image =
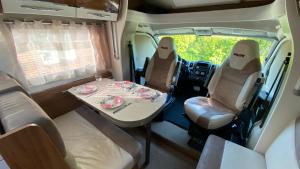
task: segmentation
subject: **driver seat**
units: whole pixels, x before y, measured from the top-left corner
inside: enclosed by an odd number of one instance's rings
[[[261,65],[259,58],[259,46],[257,42],[252,40],[242,40],[236,43],[229,57],[221,66],[217,68],[209,84],[208,89],[209,97],[197,97],[191,98],[185,101],[184,106],[186,115],[198,126],[205,129],[214,130],[225,126],[232,122],[235,117],[246,107],[253,94],[255,87],[256,80],[260,77]]]
[[[160,40],[160,41],[157,49],[150,61],[147,67],[145,75],[145,86],[156,89],[162,92],[171,93],[172,93],[172,91],[176,85],[180,68],[180,62],[178,62],[178,58],[176,53],[175,44],[173,39],[169,37],[165,37]]]

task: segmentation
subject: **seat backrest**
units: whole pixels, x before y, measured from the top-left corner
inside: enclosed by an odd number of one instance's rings
[[[167,92],[170,90],[173,78],[174,75],[176,71],[177,57],[174,41],[172,38],[168,37],[163,37],[160,41],[157,49],[150,61],[147,68],[145,76],[145,79],[146,85],[154,88],[159,90],[163,92]]]
[[[47,134],[51,140],[63,156],[64,158],[66,155],[66,151],[64,143],[61,136],[52,120],[36,103],[22,92],[17,91],[10,93],[0,95],[0,121],[5,133],[12,131],[12,130],[20,128],[30,124],[35,124],[41,127]]]
[[[234,111],[234,112],[239,113],[242,109],[246,107],[249,100],[253,93],[254,87],[257,79],[260,75],[261,65],[259,57],[259,45],[256,41],[250,40],[241,40],[235,44],[231,53],[227,60],[219,67],[216,70],[209,84],[208,89],[210,97],[218,101]]]
[[[18,81],[9,75],[4,72],[0,71],[0,94],[8,93],[14,91],[21,91],[25,93],[29,96],[29,95],[24,89]]]
[[[265,154],[267,169],[299,169],[300,155],[300,119],[299,117],[295,120],[293,120],[273,142],[267,150]]]

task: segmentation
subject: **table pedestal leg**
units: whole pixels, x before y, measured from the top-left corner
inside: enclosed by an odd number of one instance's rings
[[[145,161],[144,165],[148,165],[150,161],[150,153],[151,137],[151,123],[145,125],[146,131],[146,143],[145,154],[146,152],[145,157]]]

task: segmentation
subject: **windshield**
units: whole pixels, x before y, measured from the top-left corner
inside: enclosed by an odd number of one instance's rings
[[[188,61],[208,61],[214,64],[221,64],[227,57],[230,53],[233,47],[238,41],[248,39],[256,40],[259,44],[260,50],[260,59],[263,64],[272,46],[274,39],[254,38],[245,37],[227,36],[216,35],[208,36],[199,36],[191,34],[187,35],[183,35],[163,35],[159,36],[160,39],[164,37],[172,37],[175,41],[177,54],[182,58]]]

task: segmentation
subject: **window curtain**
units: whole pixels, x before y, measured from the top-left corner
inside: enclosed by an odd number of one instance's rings
[[[9,25],[15,46],[18,61],[25,75],[29,88],[57,82],[64,80],[90,76],[98,72],[111,69],[110,56],[105,33],[105,28],[101,25],[92,25],[69,23],[71,24],[64,24],[59,21],[53,21],[53,23],[47,24],[43,23],[40,21],[35,21],[32,23],[16,21],[14,23]]]
[[[95,57],[96,61],[96,73],[99,77],[100,76],[108,71],[111,71],[112,67],[111,60],[111,52],[109,43],[108,38],[108,33],[109,33],[106,28],[105,24],[100,24],[102,25],[92,25],[88,26],[90,32],[90,36],[91,42],[94,48]]]
[[[16,56],[17,55],[16,52],[13,38],[10,30],[5,23],[2,22],[4,21],[0,21],[0,66],[0,70],[4,72],[9,74],[18,80],[25,88],[28,86],[27,83],[25,76],[22,70],[22,69],[18,63]]]

